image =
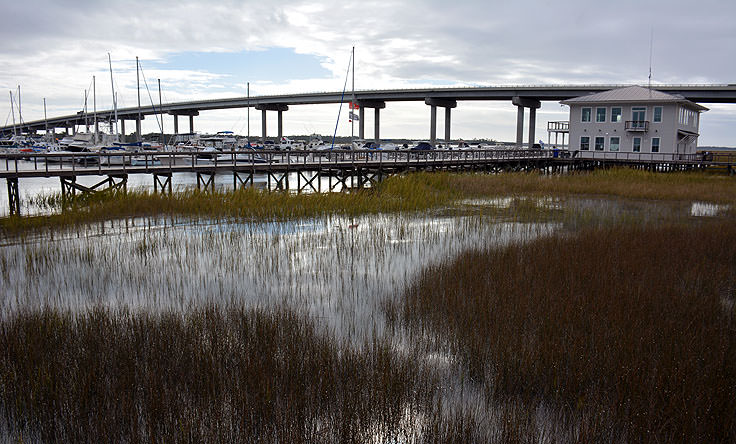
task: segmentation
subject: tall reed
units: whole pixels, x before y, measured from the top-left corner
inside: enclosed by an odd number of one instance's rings
[[[686,226],[648,227],[612,227],[587,230],[566,236],[548,237],[508,247],[468,252],[446,263],[427,268],[399,301],[386,305],[391,321],[447,344],[464,367],[470,381],[485,393],[490,407],[520,402],[531,412],[552,410],[564,413],[562,422],[579,442],[736,442],[736,228],[730,220]],[[533,422],[516,430],[522,440],[538,440],[538,429]]]
[[[184,314],[153,314],[94,309],[80,315],[50,310],[25,313],[0,321],[0,404],[3,418],[0,437],[5,440],[55,442],[329,442],[339,443],[416,437],[420,431],[404,419],[408,412],[419,412],[432,406],[433,390],[430,375],[410,357],[399,357],[388,342],[375,339],[356,349],[320,333],[313,322],[286,310],[261,311],[211,308]]]

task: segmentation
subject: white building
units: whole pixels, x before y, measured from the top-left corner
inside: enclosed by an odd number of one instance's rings
[[[696,152],[699,127],[700,113],[708,109],[679,96],[637,86],[631,86],[561,101],[570,108],[569,135],[569,150],[638,153],[662,153],[691,154]]]

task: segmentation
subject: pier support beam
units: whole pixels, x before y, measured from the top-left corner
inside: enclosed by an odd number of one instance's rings
[[[20,198],[19,193],[18,178],[7,178],[8,199],[9,205],[9,214],[12,216],[20,216]]]
[[[535,134],[535,127],[536,109],[540,108],[541,104],[540,100],[533,98],[515,96],[512,99],[512,104],[517,106],[517,133],[516,142],[517,148],[521,148],[523,145],[524,108],[530,108],[530,112],[529,149],[533,146]]]
[[[425,98],[425,103],[431,107],[430,120],[430,145],[434,147],[436,144],[437,112],[436,108],[441,107],[445,109],[445,139],[447,144],[449,144],[450,138],[450,129],[451,109],[457,106],[457,100],[434,98]]]

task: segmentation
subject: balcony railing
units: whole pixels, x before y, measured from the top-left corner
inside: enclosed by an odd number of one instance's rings
[[[625,121],[625,131],[636,131],[647,132],[649,127],[649,121],[636,120],[634,121]]]

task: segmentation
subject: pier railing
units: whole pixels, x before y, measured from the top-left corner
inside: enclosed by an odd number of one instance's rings
[[[280,171],[296,169],[303,170],[349,169],[354,168],[428,167],[478,165],[513,161],[526,162],[546,160],[563,163],[572,163],[582,161],[598,161],[626,163],[634,162],[711,165],[736,165],[736,154],[716,153],[701,153],[691,154],[582,151],[511,149],[437,150],[422,151],[400,150],[393,151],[371,150],[259,150],[214,152],[188,151],[101,152],[79,153],[0,153],[0,178],[71,176],[76,175],[114,175],[144,173],[161,174],[180,172],[243,170],[258,172]]]
[[[390,167],[394,165],[432,165],[474,163],[509,160],[547,159],[552,157],[552,151],[522,149],[518,150],[476,149],[472,150],[430,150],[422,151],[400,150],[393,151],[373,150],[261,150],[213,152],[193,151],[100,152],[78,153],[0,153],[0,177],[32,177],[68,175],[72,174],[89,175],[180,172],[216,169],[241,168],[247,167],[259,170],[294,168],[305,169],[346,168],[367,166]]]

